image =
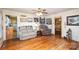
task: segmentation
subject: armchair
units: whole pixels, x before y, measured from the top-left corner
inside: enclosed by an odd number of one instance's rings
[[[51,29],[47,28],[49,27],[45,25],[40,25],[40,30],[42,35],[51,35]]]

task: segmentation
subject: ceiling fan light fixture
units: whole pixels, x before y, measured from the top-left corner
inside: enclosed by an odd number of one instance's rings
[[[35,11],[35,15],[38,16],[43,16],[48,14],[46,9],[39,8],[36,10],[32,10]]]
[[[44,15],[40,12],[35,14],[38,16],[40,16]]]

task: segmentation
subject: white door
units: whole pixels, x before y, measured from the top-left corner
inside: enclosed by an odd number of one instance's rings
[[[2,21],[2,17],[0,15],[0,48],[2,46],[3,40],[3,32]]]

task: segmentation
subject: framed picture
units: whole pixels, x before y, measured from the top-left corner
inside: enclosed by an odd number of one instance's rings
[[[68,16],[67,19],[67,25],[79,26],[79,15],[76,15],[72,16]]]
[[[32,18],[27,18],[28,23],[29,22],[33,22]]]
[[[52,19],[51,18],[47,18],[46,20],[46,24],[49,25],[53,24],[52,23]]]
[[[32,18],[20,18],[20,22],[32,22]]]
[[[20,22],[27,22],[27,18],[20,18]]]
[[[40,24],[45,24],[45,18],[40,17]]]
[[[39,19],[38,18],[34,18],[34,22],[39,22]]]

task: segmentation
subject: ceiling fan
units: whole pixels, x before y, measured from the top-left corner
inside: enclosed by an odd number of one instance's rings
[[[47,10],[42,8],[38,8],[38,9],[32,11],[35,13],[40,14],[38,15],[43,15],[48,14]]]

